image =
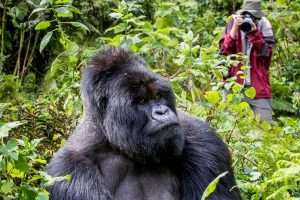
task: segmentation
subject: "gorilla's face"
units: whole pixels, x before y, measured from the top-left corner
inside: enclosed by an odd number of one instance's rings
[[[104,86],[109,88],[107,100],[107,105],[103,122],[106,136],[111,144],[122,152],[125,152],[129,157],[144,163],[149,161],[154,162],[158,162],[172,158],[181,154],[183,147],[183,134],[180,127],[175,107],[175,98],[168,81],[157,75],[149,71],[143,65],[119,71],[113,73]]]
[[[175,106],[175,97],[168,81],[147,69],[143,60],[131,53],[123,49],[110,48],[93,57],[89,65],[85,70],[82,81],[82,89],[85,106],[85,115],[96,121],[109,143],[114,148],[132,159],[142,163],[151,162],[158,162],[168,160],[180,155],[183,149],[184,141],[184,137],[178,119]]]

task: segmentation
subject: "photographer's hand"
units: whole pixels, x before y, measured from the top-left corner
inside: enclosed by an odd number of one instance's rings
[[[239,29],[239,27],[242,23],[243,20],[241,16],[239,15],[232,15],[234,22],[233,20],[233,25],[231,30],[230,32],[230,36],[234,39],[236,38],[236,34]]]

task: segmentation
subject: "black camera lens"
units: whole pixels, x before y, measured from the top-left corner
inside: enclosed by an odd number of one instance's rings
[[[252,27],[250,22],[246,21],[244,21],[240,26],[240,28],[242,31],[247,33],[247,32],[251,31]]]
[[[240,28],[242,31],[247,33],[247,32],[251,31],[252,27],[252,25],[253,21],[250,15],[247,14],[242,16],[243,20],[241,26],[240,24]]]

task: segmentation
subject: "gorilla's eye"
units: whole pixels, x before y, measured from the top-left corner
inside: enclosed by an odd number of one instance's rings
[[[159,94],[156,95],[151,97],[147,97],[141,96],[136,98],[134,102],[140,104],[144,104],[148,102],[149,101],[154,101],[152,100],[157,101],[159,100],[163,97]]]
[[[141,104],[147,103],[146,102],[145,98],[142,98],[137,101]]]
[[[154,100],[158,100],[162,98],[162,95],[161,94],[157,94],[154,96]]]
[[[137,96],[139,97],[135,97],[133,101],[133,104],[142,104],[146,103],[146,98],[145,98],[141,96]]]

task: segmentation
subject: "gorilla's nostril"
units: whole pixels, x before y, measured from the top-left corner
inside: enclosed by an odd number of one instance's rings
[[[153,119],[161,121],[162,120],[167,120],[165,119],[171,116],[171,111],[167,106],[163,105],[156,105],[152,107],[152,117]]]
[[[152,108],[153,109],[152,112],[153,114],[151,115],[161,116],[159,115],[164,115],[168,113],[169,109],[167,106],[161,105],[157,105]]]
[[[168,112],[168,108],[160,108],[162,109],[155,110],[155,114],[159,115],[163,115],[167,113]]]

